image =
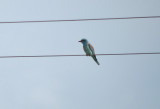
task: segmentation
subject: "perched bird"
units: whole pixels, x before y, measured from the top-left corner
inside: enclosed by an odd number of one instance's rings
[[[91,56],[98,65],[100,65],[100,64],[97,59],[95,53],[93,46],[89,43],[87,39],[83,39],[78,42],[81,42],[83,44],[83,48],[87,56]]]

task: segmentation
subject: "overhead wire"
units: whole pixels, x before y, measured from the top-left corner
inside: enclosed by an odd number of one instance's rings
[[[0,58],[35,58],[48,57],[67,57],[80,56],[87,56],[83,54],[79,54],[77,55],[39,55],[25,56],[0,56]],[[115,55],[113,56],[118,55],[147,55],[151,54],[149,55],[153,54],[151,55],[156,54],[160,54],[160,52],[150,52],[146,53],[122,53],[108,54],[96,54],[96,56],[108,56],[106,55],[110,56],[108,55]]]
[[[63,20],[42,20],[28,21],[8,21],[0,22],[0,24],[4,24],[19,23],[37,23],[52,22],[72,22],[87,21],[94,21],[109,20],[118,20],[133,19],[141,19],[156,18],[160,18],[160,16],[143,16],[139,17],[125,17],[111,18],[100,18],[86,19],[77,19]]]

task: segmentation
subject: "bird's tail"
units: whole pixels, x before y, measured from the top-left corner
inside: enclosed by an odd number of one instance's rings
[[[100,64],[97,59],[95,55],[92,55],[92,57],[97,64],[100,65]]]

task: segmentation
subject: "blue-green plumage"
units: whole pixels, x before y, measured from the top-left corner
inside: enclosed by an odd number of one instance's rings
[[[97,59],[95,53],[93,46],[89,43],[87,39],[83,39],[80,41],[78,42],[82,42],[83,46],[83,48],[87,56],[91,56],[98,65],[100,65],[100,64]]]

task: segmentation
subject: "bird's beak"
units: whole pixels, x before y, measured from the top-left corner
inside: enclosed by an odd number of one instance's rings
[[[77,42],[83,42],[81,40]]]

